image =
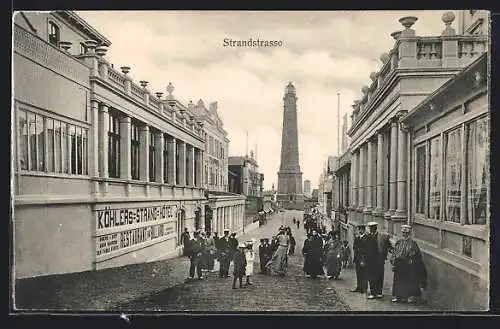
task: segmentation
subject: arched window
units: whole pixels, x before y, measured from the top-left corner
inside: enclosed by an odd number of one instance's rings
[[[49,37],[49,43],[53,44],[53,45],[57,46],[59,45],[60,37],[60,30],[58,26],[53,22],[50,21],[49,24],[49,34],[48,39]]]

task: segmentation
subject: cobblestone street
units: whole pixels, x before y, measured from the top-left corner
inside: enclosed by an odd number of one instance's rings
[[[154,311],[211,311],[215,312],[228,311],[313,311],[336,312],[359,311],[414,311],[423,309],[414,305],[395,305],[390,302],[390,297],[386,296],[384,300],[369,301],[362,295],[349,292],[354,281],[353,270],[344,270],[341,280],[335,281],[305,278],[302,272],[303,258],[300,252],[305,236],[302,224],[299,230],[292,226],[292,219],[294,215],[298,218],[302,219],[301,213],[288,212],[276,214],[274,219],[263,226],[239,238],[240,242],[252,238],[271,237],[282,223],[294,228],[293,231],[297,241],[296,254],[289,257],[289,271],[287,277],[277,277],[259,274],[258,255],[255,264],[255,274],[252,278],[253,285],[235,290],[231,289],[232,278],[220,279],[217,272],[210,273],[208,280],[193,280],[164,290],[147,297],[140,298],[120,305],[113,309],[123,311],[139,311],[143,310]],[[390,288],[385,290],[390,294]]]

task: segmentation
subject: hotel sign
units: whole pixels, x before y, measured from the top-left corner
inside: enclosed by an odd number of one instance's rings
[[[156,240],[167,240],[175,236],[177,231],[176,226],[176,222],[174,217],[176,206],[160,205],[162,206],[131,208],[115,209],[108,207],[96,211],[96,234],[95,238],[97,262],[100,258],[127,253],[125,250],[133,251],[142,245],[152,244]],[[121,249],[125,252],[120,253]]]

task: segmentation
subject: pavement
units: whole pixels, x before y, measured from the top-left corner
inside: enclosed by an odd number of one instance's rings
[[[292,222],[292,217],[303,219],[300,212],[287,211],[275,214],[266,224],[239,237],[240,242],[255,238],[258,242],[261,237],[270,237],[276,233],[281,223],[291,227],[297,242],[295,255],[289,257],[288,274],[285,278],[259,274],[260,267],[257,254],[252,280],[253,285],[235,290],[231,288],[233,278],[218,278],[218,272],[210,273],[207,280],[186,280],[189,268],[189,260],[185,257],[180,257],[148,263],[137,264],[103,270],[19,280],[16,285],[15,297],[16,309],[31,310],[67,310],[94,311],[101,310],[131,312],[150,311],[195,311],[214,312],[237,311],[282,311],[291,312],[295,311],[344,312],[360,311],[375,312],[396,312],[431,311],[424,305],[391,303],[392,272],[387,267],[384,286],[384,298],[379,300],[367,300],[365,295],[350,292],[356,280],[354,270],[349,268],[343,270],[339,280],[314,279],[306,278],[302,272],[303,258],[300,252],[305,238],[305,233],[302,226],[298,231]]]

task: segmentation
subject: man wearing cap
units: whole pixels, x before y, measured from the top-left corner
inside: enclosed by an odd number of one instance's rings
[[[229,230],[225,228],[224,232],[224,236],[219,239],[219,260],[220,264],[219,277],[224,278],[229,277],[229,268],[232,257],[232,248],[231,241],[229,237]]]
[[[420,250],[417,243],[411,239],[411,226],[407,225],[401,225],[402,239],[396,242],[390,261],[393,267],[394,277],[392,293],[393,297],[392,301],[395,302],[405,301],[412,302],[421,296],[421,289],[427,289],[427,272],[423,262]]]
[[[355,267],[357,282],[356,288],[350,291],[353,292],[366,293],[367,287],[366,267],[365,269],[366,262],[365,257],[363,249],[366,240],[366,236],[365,225],[361,224],[357,226],[358,234],[354,237],[353,246],[353,250],[354,254],[353,261]]]
[[[374,222],[369,222],[367,225],[369,229],[369,233],[367,236],[367,240],[365,244],[364,252],[366,259],[366,268],[370,290],[370,295],[366,298],[371,299],[378,299],[383,297],[382,292],[383,288],[384,272],[385,263],[388,253],[392,251],[392,247],[389,234],[377,231],[378,223]]]

